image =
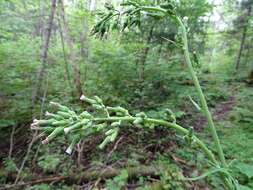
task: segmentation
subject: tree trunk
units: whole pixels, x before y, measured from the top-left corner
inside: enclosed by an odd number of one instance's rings
[[[55,12],[56,6],[56,0],[52,0],[51,3],[51,10],[48,22],[48,25],[45,31],[45,35],[44,40],[45,40],[43,44],[41,55],[41,67],[38,73],[37,82],[37,83],[34,90],[32,100],[32,105],[35,106],[33,105],[37,102],[41,89],[41,88],[46,70],[47,65],[48,49],[50,40],[51,32],[52,29]]]
[[[139,80],[141,83],[144,82],[144,78],[145,66],[146,59],[150,48],[150,43],[152,38],[154,26],[154,24],[153,24],[149,32],[148,37],[146,43],[146,47],[144,49],[142,54],[140,58],[139,65]]]
[[[69,31],[67,23],[65,18],[64,1],[65,0],[59,0],[59,2],[61,10],[61,17],[63,24],[63,34],[64,38],[66,41],[68,45],[69,49],[69,53],[70,53],[69,57],[70,61],[73,71],[73,75],[74,83],[76,91],[76,96],[79,98],[83,94],[82,90],[82,86],[80,76],[80,70],[76,62],[73,42],[69,34]]]
[[[242,52],[243,52],[245,41],[247,33],[248,25],[248,21],[251,14],[252,8],[250,4],[248,7],[248,9],[245,20],[243,31],[241,39],[240,48],[237,56],[236,63],[236,69],[237,71],[240,65]]]
[[[253,84],[253,65],[252,63],[248,77],[248,82],[249,84]]]
[[[64,39],[62,29],[61,22],[60,24],[60,19],[58,19],[58,24],[59,30],[61,41],[63,54],[64,64],[65,64],[66,76],[70,89],[72,89],[71,77],[69,63],[68,64],[66,53]]]
[[[158,66],[161,62],[162,56],[163,42],[164,41],[161,41],[160,46],[158,50],[158,55],[159,57],[157,62]]]

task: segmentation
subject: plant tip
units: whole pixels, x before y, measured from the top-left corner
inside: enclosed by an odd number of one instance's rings
[[[64,133],[67,134],[68,134],[71,129],[68,127],[66,128],[64,128]]]
[[[80,100],[85,100],[85,96],[83,95],[81,95]]]
[[[49,139],[47,137],[46,139],[42,141],[43,146],[44,145],[49,143]]]
[[[72,151],[72,150],[69,146],[65,152],[70,155],[71,155]]]

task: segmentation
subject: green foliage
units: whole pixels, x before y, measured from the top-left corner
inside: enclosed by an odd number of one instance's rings
[[[164,170],[163,170],[159,173],[161,181],[161,185],[163,189],[174,190],[172,189],[179,190],[183,190],[184,188],[184,184],[183,180],[184,178],[179,168],[164,156],[158,155],[156,160],[157,164],[163,166]]]
[[[51,188],[51,186],[47,184],[40,184],[38,185],[34,185],[28,188],[25,189],[27,190],[50,190]]]
[[[240,163],[235,166],[239,169],[240,173],[244,174],[249,179],[253,177],[253,165],[246,164],[242,163]]]
[[[117,176],[116,176],[112,179],[106,180],[106,184],[105,185],[106,189],[115,190],[120,190],[126,185],[128,178],[128,174],[127,170],[121,170],[120,174]]]
[[[233,111],[233,112],[230,113],[230,116],[229,116],[232,121],[237,122],[244,122],[253,123],[253,113],[248,109],[247,108],[235,107]]]
[[[12,159],[6,158],[3,162],[4,168],[6,171],[11,173],[12,172],[16,172],[18,168],[17,167],[15,163]]]
[[[38,166],[43,169],[43,171],[47,173],[48,172],[55,172],[60,163],[59,155],[48,155],[46,154],[44,155],[40,157],[39,156],[38,162]]]
[[[12,126],[16,123],[12,120],[0,120],[0,129],[11,126]]]

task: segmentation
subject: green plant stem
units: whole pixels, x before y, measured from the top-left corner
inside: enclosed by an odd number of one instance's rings
[[[175,123],[168,122],[163,120],[147,118],[146,119],[145,117],[144,122],[152,123],[156,125],[159,125],[174,129],[175,130],[179,133],[180,133],[184,135],[188,135],[189,133],[189,131],[181,126]],[[196,144],[198,145],[203,152],[208,158],[209,160],[215,164],[217,164],[218,163],[213,154],[201,140],[195,136],[193,136],[194,139]],[[94,118],[93,121],[100,122],[106,122],[123,121],[134,122],[132,121],[136,120],[136,117],[126,116],[128,117],[118,117],[100,118]]]
[[[188,43],[187,32],[184,24],[181,19],[177,16],[172,16],[175,18],[182,29],[183,49],[186,62],[193,81],[197,92],[201,103],[201,107],[207,119],[208,125],[210,129],[213,140],[215,144],[215,147],[218,153],[219,159],[223,167],[227,167],[226,161],[225,158],[220,142],[219,138],[216,131],[212,117],[210,112],[204,95],[200,85],[199,81],[195,72],[192,65],[189,52]],[[166,10],[159,7],[142,6],[143,11],[155,11],[159,12],[166,13],[168,12]],[[171,14],[167,16],[171,17]]]
[[[182,29],[183,49],[186,62],[193,81],[201,103],[202,112],[203,111],[207,119],[208,124],[213,140],[215,144],[215,147],[218,153],[219,160],[221,163],[222,167],[226,168],[228,167],[225,158],[216,129],[210,112],[204,95],[200,85],[199,81],[195,72],[192,65],[189,52],[187,33],[185,26],[181,19],[177,16],[173,16],[168,13],[168,15],[166,10],[159,7],[142,7],[143,10],[148,11],[154,11],[161,12],[167,14],[168,17],[172,17],[177,19],[176,20]],[[222,177],[224,182],[228,189],[234,189],[234,187],[229,178],[230,177],[222,173]],[[209,152],[209,149],[204,145],[205,146],[201,148],[203,152],[206,147]],[[207,157],[211,160],[212,160],[209,156]],[[202,142],[203,141],[198,142],[201,144]]]
[[[204,95],[200,85],[199,81],[195,72],[192,65],[189,52],[188,43],[187,32],[184,24],[180,18],[176,16],[176,19],[182,29],[182,33],[183,45],[184,45],[183,49],[186,62],[190,73],[192,78],[199,97],[201,104],[202,109],[207,119],[208,125],[210,129],[213,140],[215,144],[215,147],[218,153],[219,159],[223,167],[227,167],[227,166],[225,158],[220,142],[219,138],[216,131],[212,117],[210,112]],[[147,7],[143,6],[142,9],[146,11],[158,11],[163,13],[167,13],[166,10],[158,7]]]
[[[208,124],[213,140],[214,141],[216,150],[217,150],[219,159],[222,165],[222,167],[227,168],[228,166],[226,162],[222,147],[221,146],[219,138],[210,112],[204,95],[200,85],[199,81],[195,72],[192,65],[189,52],[188,40],[187,36],[187,32],[184,24],[180,18],[176,17],[177,20],[182,29],[183,49],[186,62],[193,81],[196,89],[201,103],[201,108],[205,115],[207,119]],[[228,189],[233,190],[234,186],[231,180],[227,174],[222,173],[221,176],[225,184]]]
[[[177,20],[180,25],[182,29],[182,34],[184,47],[183,48],[185,59],[190,73],[196,89],[201,103],[201,108],[203,111],[207,119],[208,125],[210,129],[213,140],[214,140],[215,146],[217,150],[220,162],[222,163],[223,167],[227,167],[227,166],[222,148],[220,142],[219,138],[216,131],[212,117],[210,112],[204,95],[200,85],[199,81],[195,72],[192,65],[190,58],[188,44],[187,32],[185,27],[181,19],[177,17]]]

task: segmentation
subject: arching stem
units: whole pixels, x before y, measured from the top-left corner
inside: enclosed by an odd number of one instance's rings
[[[204,95],[200,85],[199,81],[195,72],[192,65],[190,58],[188,43],[187,32],[185,27],[182,21],[178,16],[177,19],[177,20],[180,25],[182,30],[183,48],[185,59],[187,65],[192,78],[194,84],[201,103],[201,108],[207,119],[208,125],[210,129],[212,137],[214,141],[216,149],[218,153],[219,159],[223,166],[223,167],[227,167],[227,166],[222,148],[220,142],[219,138],[217,134],[211,114],[208,108],[208,106]]]
[[[189,133],[189,131],[181,126],[175,123],[168,122],[163,120],[147,118],[143,121],[166,127],[176,130],[176,132],[184,135],[188,135]],[[198,137],[194,136],[194,138],[195,142],[202,151],[212,163],[216,164],[218,163],[213,154],[208,148]],[[107,122],[122,121],[133,122],[136,118],[137,117],[127,116],[125,117],[118,117],[100,118],[94,118],[93,121],[100,122]]]

